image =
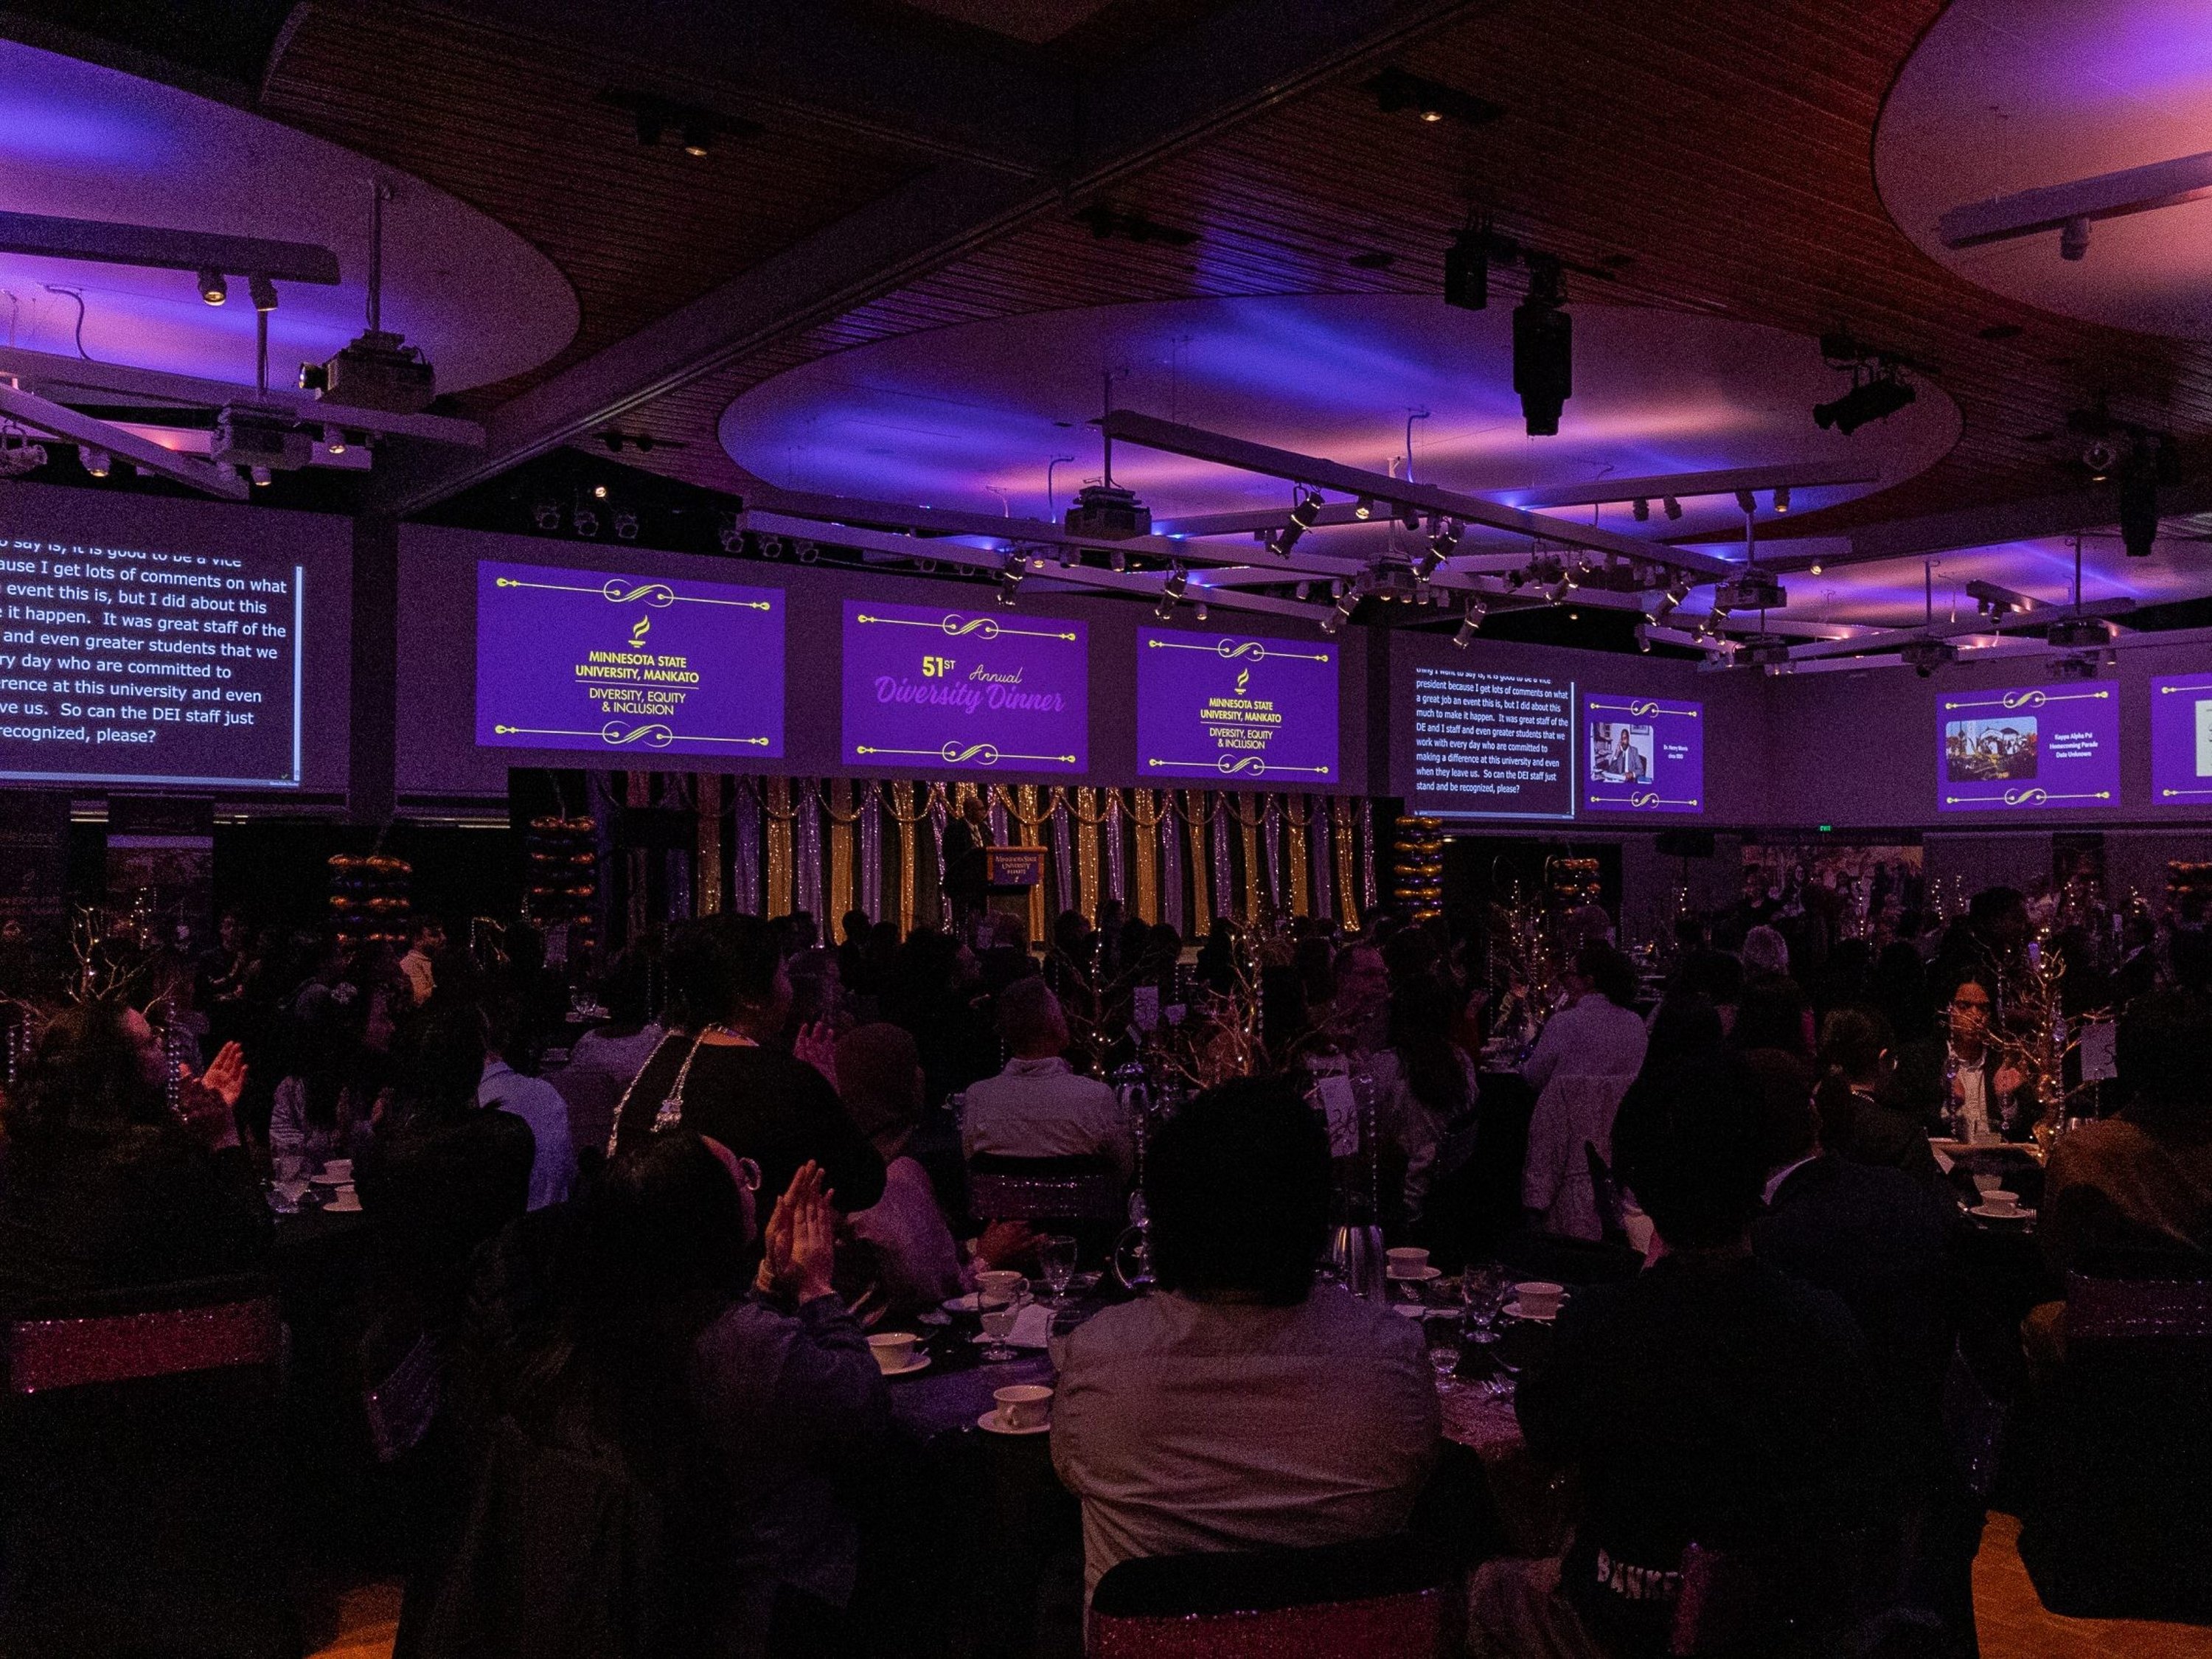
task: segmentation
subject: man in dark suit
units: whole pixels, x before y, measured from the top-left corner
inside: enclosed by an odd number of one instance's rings
[[[1726,1551],[1803,1548],[1820,1559],[1840,1532],[1861,1523],[1871,1494],[1862,1489],[1872,1407],[1863,1342],[1846,1308],[1833,1296],[1784,1275],[1754,1257],[1749,1237],[1763,1176],[1755,1141],[1759,1091],[1739,1057],[1709,1053],[1663,1066],[1642,1081],[1652,1121],[1637,1192],[1656,1226],[1662,1255],[1635,1280],[1577,1290],[1558,1318],[1554,1355],[1524,1378],[1516,1407],[1531,1452],[1579,1474],[1574,1544],[1559,1561],[1492,1560],[1479,1571],[1470,1592],[1473,1653],[1596,1655],[1664,1650],[1690,1542]]]
[[[1921,1122],[1894,1103],[1887,1024],[1881,1016],[1857,1007],[1831,1010],[1821,1030],[1820,1062],[1826,1071],[1814,1094],[1821,1145],[1838,1158],[1856,1164],[1894,1169],[1934,1193],[1948,1191]]]
[[[988,888],[986,848],[993,845],[985,802],[980,794],[970,794],[962,802],[960,813],[947,823],[942,846],[945,867],[944,890],[951,908],[955,932],[964,938],[984,908]]]
[[[1989,978],[1969,976],[1957,981],[1948,1006],[1948,1033],[1899,1049],[1889,1101],[1908,1115],[1965,1139],[1987,1141],[2027,1139],[2036,1116],[2033,1080],[1988,1040],[1994,999]]]

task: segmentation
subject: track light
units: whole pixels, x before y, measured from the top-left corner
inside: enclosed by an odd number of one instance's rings
[[[998,602],[1003,608],[1014,608],[1018,599],[1018,586],[1015,582],[1002,576],[1000,582],[997,597]]]
[[[1372,519],[1374,504],[1370,497],[1362,496],[1357,500],[1353,508],[1353,517],[1357,521],[1365,522]]]
[[[1777,486],[1772,492],[1772,504],[1774,512],[1778,514],[1786,514],[1790,509],[1791,496],[1790,486]]]
[[[1486,603],[1479,596],[1470,596],[1453,641],[1454,646],[1462,650],[1468,648],[1474,641],[1486,612]]]
[[[1662,505],[1666,518],[1670,521],[1679,520],[1682,515],[1682,509],[1677,498],[1670,495],[1662,497]]]
[[[1201,600],[1194,605],[1194,616],[1200,623],[1205,623],[1209,618],[1209,607],[1205,601]]]
[[[1018,586],[1028,573],[1024,556],[1018,551],[1008,551],[1002,562],[1001,578],[1008,583]]]
[[[1417,581],[1427,583],[1456,546],[1461,532],[1459,525],[1453,520],[1439,520],[1426,547],[1415,563],[1414,573]]]
[[[1128,568],[1127,552],[1118,548],[1110,550],[1109,555],[1109,568],[1115,573],[1126,573]]]
[[[1155,607],[1155,617],[1162,623],[1170,621],[1175,607],[1175,601],[1173,596],[1164,593]]]
[[[1652,641],[1649,624],[1638,624],[1634,630],[1634,635],[1640,652],[1649,653],[1652,647]]]
[[[1636,522],[1648,522],[1650,516],[1650,504],[1649,499],[1638,497],[1632,503],[1632,516]]]
[[[1317,520],[1322,507],[1322,497],[1316,493],[1309,492],[1303,495],[1291,511],[1288,522],[1276,538],[1273,550],[1278,556],[1287,556],[1301,538]]]
[[[757,546],[762,557],[772,561],[780,560],[785,550],[785,544],[781,538],[770,535],[760,537]]]
[[[250,468],[249,476],[252,485],[258,488],[268,488],[272,482],[273,475],[270,467],[264,465],[255,465]]]
[[[1164,584],[1164,592],[1170,599],[1181,599],[1187,591],[1188,584],[1188,573],[1182,564],[1175,564]]]
[[[321,432],[321,441],[327,453],[334,457],[344,454],[348,447],[342,429],[333,427],[325,426]]]
[[[541,501],[533,508],[533,519],[537,528],[542,532],[557,532],[561,524],[561,510],[557,505],[551,502]]]
[[[218,307],[225,303],[228,297],[227,283],[223,273],[211,269],[203,269],[198,274],[198,284],[200,296],[206,304]]]
[[[1553,605],[1564,603],[1572,590],[1574,583],[1563,574],[1557,583],[1545,592],[1548,602]]]
[[[1656,623],[1668,615],[1679,602],[1674,597],[1671,589],[1656,591],[1646,596],[1645,614],[1650,621]]]
[[[818,562],[821,550],[818,544],[811,541],[802,541],[797,544],[797,557],[802,564],[811,565]]]
[[[612,526],[617,536],[622,540],[635,540],[639,533],[639,523],[635,513],[628,511],[617,511],[612,516]]]
[[[594,499],[604,500],[608,496],[609,491],[608,487],[603,483],[593,485],[590,493]]]
[[[253,307],[258,313],[274,312],[278,307],[278,295],[273,281],[263,274],[251,274],[248,278],[250,295]]]
[[[599,521],[597,513],[590,507],[578,507],[574,517],[574,526],[576,535],[587,538],[596,537],[599,532]]]
[[[1739,489],[1735,492],[1735,498],[1740,511],[1747,516],[1756,514],[1756,501],[1753,492],[1748,489]]]
[[[96,478],[104,478],[109,477],[112,468],[112,459],[107,452],[88,446],[78,446],[78,455],[83,469],[88,476]]]
[[[686,155],[701,158],[709,153],[713,144],[713,128],[704,121],[695,121],[685,125],[681,131],[681,147]]]
[[[1357,611],[1360,596],[1355,589],[1346,588],[1339,594],[1332,609],[1322,620],[1321,626],[1324,633],[1332,635],[1337,634]]]
[[[718,538],[722,551],[726,555],[737,555],[742,550],[744,536],[733,516],[725,516],[720,523]]]
[[[1817,426],[1825,430],[1832,428],[1847,435],[1870,422],[1883,419],[1916,402],[1917,388],[1888,372],[1863,382],[1834,400],[1816,405],[1812,412]]]

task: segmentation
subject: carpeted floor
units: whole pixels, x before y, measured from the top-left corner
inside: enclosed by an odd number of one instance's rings
[[[1982,1659],[2212,1659],[2212,1628],[2126,1621],[2081,1620],[2060,1618],[2045,1611],[2039,1602],[2015,1549],[2019,1522],[2007,1516],[1991,1515],[1974,1574]],[[400,1601],[396,1584],[373,1583],[341,1593],[324,1615],[326,1625],[334,1613],[334,1630],[312,1659],[389,1659]]]

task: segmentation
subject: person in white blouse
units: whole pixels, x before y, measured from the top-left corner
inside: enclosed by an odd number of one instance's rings
[[[1554,1075],[1592,1075],[1633,1077],[1641,1067],[1649,1036],[1643,1018],[1633,1010],[1638,982],[1632,963],[1612,946],[1594,941],[1577,951],[1573,967],[1562,976],[1569,1003],[1552,1014],[1521,1074],[1540,1093]]]
[[[1638,981],[1632,963],[1612,945],[1594,940],[1577,951],[1573,968],[1565,977],[1571,1001],[1551,1015],[1522,1074],[1539,1095],[1531,1121],[1522,1179],[1522,1204],[1533,1227],[1540,1231],[1595,1240],[1602,1235],[1587,1149],[1610,1161],[1613,1121],[1626,1089],[1642,1066],[1649,1039],[1644,1023],[1633,1009]]]

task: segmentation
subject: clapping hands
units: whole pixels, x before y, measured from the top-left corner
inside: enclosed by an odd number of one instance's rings
[[[800,1168],[777,1203],[763,1234],[763,1256],[755,1284],[759,1290],[803,1303],[831,1293],[835,1252],[834,1194],[824,1187],[824,1175],[811,1160]]]
[[[204,1070],[197,1075],[180,1062],[178,1068],[179,1082],[179,1110],[186,1127],[215,1150],[237,1144],[234,1109],[243,1089],[247,1072],[240,1044],[234,1041],[226,1044]]]

